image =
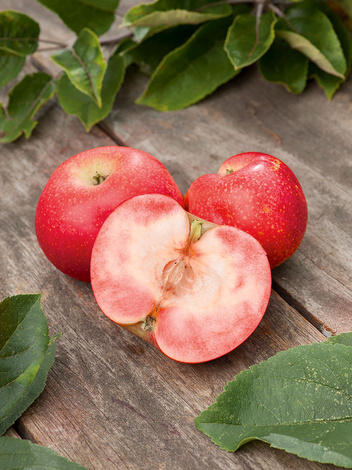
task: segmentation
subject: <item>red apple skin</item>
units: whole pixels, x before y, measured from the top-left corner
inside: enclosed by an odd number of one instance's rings
[[[44,253],[52,264],[62,272],[76,279],[90,282],[90,262],[93,245],[100,228],[107,217],[120,203],[132,197],[143,194],[160,193],[171,197],[184,207],[183,197],[175,182],[163,164],[151,155],[142,151],[126,147],[106,146],[85,151],[70,158],[63,163],[53,172],[38,201],[35,218],[35,227],[38,241]],[[100,184],[93,178],[97,175],[101,175]]]
[[[257,152],[247,152],[230,157],[221,165],[218,174],[208,174],[200,177],[192,183],[185,197],[186,210],[197,216],[217,224],[223,224],[235,226],[250,234],[259,241],[267,253],[271,268],[274,268],[289,258],[298,248],[305,234],[308,216],[307,203],[302,189],[296,177],[290,168],[280,160],[270,155]]]

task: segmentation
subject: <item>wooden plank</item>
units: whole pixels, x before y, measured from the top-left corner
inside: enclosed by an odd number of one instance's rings
[[[68,157],[86,148],[110,144],[110,139],[97,127],[89,134],[83,133],[80,125],[74,117],[68,117],[56,106],[49,110],[47,117],[36,129],[31,140],[20,139],[17,143],[3,146],[2,157],[7,163],[6,172],[1,173],[2,220],[0,237],[2,241],[0,290],[2,297],[19,293],[43,292],[43,309],[47,316],[52,334],[62,331],[63,335],[57,346],[57,359],[49,374],[47,385],[43,393],[17,423],[20,435],[52,448],[59,453],[94,470],[170,468],[203,470],[254,469],[279,469],[294,468],[321,469],[329,467],[305,461],[260,443],[248,445],[238,453],[227,453],[212,445],[209,439],[194,428],[193,419],[197,414],[211,404],[228,380],[240,371],[282,349],[323,340],[322,335],[283,301],[277,294],[273,294],[268,310],[260,326],[249,340],[235,351],[218,360],[206,364],[190,365],[177,363],[165,357],[151,346],[114,324],[99,311],[89,285],[70,278],[57,271],[45,258],[37,243],[34,230],[35,207],[41,191],[54,168]]]
[[[13,427],[10,427],[5,433],[4,435],[8,437],[17,438],[21,438],[17,432]]]
[[[53,170],[65,159],[85,149],[112,144],[112,140],[96,126],[88,135],[75,117],[67,117],[58,107],[52,106],[28,142],[22,139],[1,149],[7,170],[0,175],[2,222],[0,229],[1,255],[0,289],[2,297],[19,293],[43,291],[43,307],[49,322],[51,333],[64,332],[57,348],[57,359],[49,375],[47,386],[42,395],[17,423],[21,436],[50,447],[93,470],[190,468],[206,470],[237,469],[337,468],[306,461],[259,443],[250,443],[234,455],[221,451],[193,427],[193,418],[214,401],[227,381],[240,371],[282,349],[323,340],[323,336],[274,293],[263,321],[252,337],[234,352],[216,361],[193,366],[173,362],[151,347],[109,321],[98,309],[89,285],[68,278],[52,267],[41,252],[36,240],[34,229],[35,207],[41,191]],[[310,225],[301,249],[289,262],[274,271],[276,285],[286,297],[323,329],[348,329],[351,320],[345,313],[351,306],[351,216],[351,198],[349,182],[347,150],[351,137],[341,120],[349,102],[350,80],[344,92],[329,105],[331,114],[327,116],[325,100],[313,86],[303,97],[292,97],[276,86],[266,84],[251,70],[202,103],[181,112],[164,114],[133,104],[133,100],[142,92],[147,80],[133,69],[128,72],[128,82],[119,95],[112,116],[103,124],[106,131],[116,139],[123,139],[127,144],[153,153],[166,165],[184,193],[194,178],[204,173],[216,171],[220,163],[232,154],[255,148],[278,156],[292,167],[302,182],[310,208]],[[40,20],[47,39],[52,35],[61,40],[72,36],[55,16],[31,0],[17,6]],[[329,159],[334,155],[328,144],[328,124],[333,144],[340,150],[334,170]],[[48,67],[49,52],[36,58],[41,67]],[[1,0],[0,8],[13,7],[9,0]],[[310,154],[316,144],[322,157]],[[312,145],[297,138],[297,134],[309,139]],[[312,109],[306,113],[307,102]]]

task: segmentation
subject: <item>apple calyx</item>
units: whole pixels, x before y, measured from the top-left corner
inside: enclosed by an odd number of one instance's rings
[[[235,172],[234,171],[233,169],[226,169],[226,176],[231,174]]]
[[[154,330],[156,322],[156,318],[159,310],[161,309],[160,304],[153,309],[153,310],[141,323],[141,328],[143,331]]]
[[[93,181],[94,179],[93,185],[96,186],[100,185],[101,184],[106,180],[109,175],[103,176],[105,175],[102,175],[97,172],[95,176],[93,176]]]
[[[162,285],[160,302],[157,304],[141,323],[141,328],[143,331],[154,330],[158,314],[164,307],[163,303],[164,299],[168,298],[170,294],[180,294],[187,289],[191,290],[194,278],[194,274],[191,262],[192,255],[191,250],[192,245],[198,241],[202,235],[202,229],[204,222],[196,218],[193,218],[189,213],[190,229],[188,240],[185,245],[180,251],[179,256],[166,264],[162,273]]]

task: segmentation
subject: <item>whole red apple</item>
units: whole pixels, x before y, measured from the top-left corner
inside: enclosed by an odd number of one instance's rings
[[[70,158],[58,167],[51,176],[40,197],[36,210],[35,225],[38,241],[44,253],[54,266],[64,273],[77,279],[90,282],[90,262],[93,245],[100,228],[108,215],[123,201],[137,195],[149,193],[159,193],[171,196],[183,207],[183,198],[175,182],[163,164],[148,153],[130,148],[115,146],[106,146],[85,151]]]
[[[306,200],[301,187],[296,177],[290,168],[280,160],[270,155],[256,152],[249,152],[232,156],[222,164],[218,173],[203,175],[193,182],[188,191],[185,198],[186,209],[197,216],[218,224],[225,224],[235,226],[250,234],[259,241],[267,254],[272,269],[286,260],[296,251],[302,240],[306,230],[308,213]]]
[[[271,289],[271,272],[266,253],[258,242],[250,235],[236,228],[227,226],[217,226],[188,214],[180,205],[168,196],[153,194],[137,196],[126,201],[117,207],[105,221],[94,244],[91,265],[91,279],[93,292],[101,309],[110,319],[159,348],[165,355],[180,362],[195,363],[207,361],[222,356],[237,347],[254,331],[264,314],[269,300]]]

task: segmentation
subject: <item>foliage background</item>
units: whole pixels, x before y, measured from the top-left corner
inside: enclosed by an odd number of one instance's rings
[[[76,115],[88,131],[110,113],[117,94],[125,78],[125,69],[134,63],[151,78],[142,96],[136,98],[137,103],[163,111],[179,110],[199,101],[236,76],[244,69],[255,64],[265,80],[285,86],[288,91],[297,94],[304,90],[309,79],[314,79],[330,100],[350,74],[352,59],[351,26],[352,0],[314,0],[294,1],[254,0],[243,3],[237,0],[185,0],[181,1],[161,0],[133,7],[124,15],[121,32],[117,37],[101,40],[100,36],[108,31],[114,22],[119,0],[77,0],[71,1],[37,0],[44,6],[52,10],[76,35],[75,43],[69,45],[46,39],[41,34],[39,24],[29,16],[10,10],[0,12],[0,88],[15,81],[6,101],[0,105],[0,141],[4,143],[13,141],[23,134],[28,138],[37,124],[37,111],[55,96],[66,113]],[[46,71],[28,75],[16,82],[16,78],[32,55],[43,49],[53,49],[52,59],[60,68],[61,72],[54,76]]]

